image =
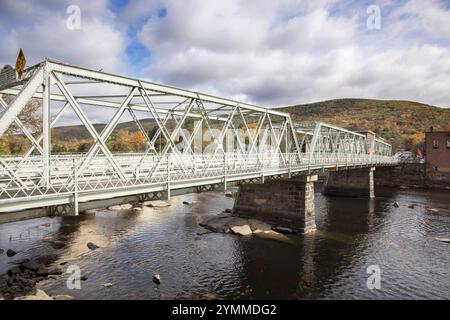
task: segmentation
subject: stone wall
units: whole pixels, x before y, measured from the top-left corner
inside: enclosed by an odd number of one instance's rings
[[[445,172],[428,170],[426,173],[425,180],[425,185],[427,188],[446,189],[450,189],[450,172]]]
[[[444,172],[426,170],[425,164],[421,163],[404,163],[394,167],[379,167],[375,172],[375,186],[388,187],[417,188],[444,189],[450,188],[450,173]]]
[[[240,186],[233,210],[233,214],[241,217],[252,218],[265,221],[272,225],[290,228],[302,233],[309,232],[315,230],[314,186],[317,176],[277,180],[268,182],[261,184],[248,184]]]

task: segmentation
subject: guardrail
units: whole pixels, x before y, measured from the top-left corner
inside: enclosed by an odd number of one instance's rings
[[[10,199],[23,199],[50,195],[89,192],[132,186],[167,183],[177,181],[190,181],[197,185],[197,180],[205,180],[205,178],[231,177],[238,178],[249,174],[260,173],[267,176],[285,173],[303,171],[320,168],[387,165],[397,164],[397,158],[377,155],[331,154],[326,155],[320,154],[272,153],[251,154],[225,153],[226,154],[177,155],[171,154],[166,156],[146,155],[142,154],[128,155],[115,155],[114,158],[124,173],[125,177],[119,177],[114,168],[107,158],[102,156],[91,159],[89,165],[80,170],[85,158],[79,155],[73,156],[52,156],[49,160],[50,166],[49,179],[44,174],[46,158],[31,156],[27,158],[15,157],[10,158],[6,157],[0,157],[0,202]]]

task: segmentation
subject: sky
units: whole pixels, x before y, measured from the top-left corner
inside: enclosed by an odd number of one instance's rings
[[[275,107],[340,98],[364,98],[410,100],[450,108],[450,0],[373,0],[369,1],[301,0],[146,0],[97,0],[93,1],[65,0],[0,0],[0,65],[15,63],[19,48],[23,48],[29,66],[39,62],[46,57],[69,63],[190,89],[269,107]],[[79,19],[74,20],[72,4],[79,8]]]

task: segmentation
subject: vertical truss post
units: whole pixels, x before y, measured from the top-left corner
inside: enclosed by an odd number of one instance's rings
[[[287,157],[288,161],[287,166],[288,164],[288,178],[291,178],[291,154],[289,153]]]
[[[42,158],[44,163],[43,168],[43,175],[45,187],[48,188],[50,187],[50,164],[51,148],[50,125],[50,79],[47,64],[44,69],[43,86],[42,114],[42,121],[43,143],[43,151]]]
[[[319,140],[321,125],[320,123],[317,123],[314,130],[313,136],[311,142],[310,148],[309,163],[311,163],[314,152],[315,152],[316,146]]]
[[[224,168],[223,166],[224,176],[224,191],[228,190],[227,189],[227,161],[226,152],[224,152],[223,155],[223,164]]]
[[[74,197],[73,210],[74,210],[73,214],[76,216],[80,215],[79,214],[78,195],[78,189],[77,164],[77,160],[75,157],[73,160],[73,171],[74,189]]]
[[[261,174],[261,182],[264,183],[264,152],[262,155],[262,159]],[[268,158],[271,159],[271,157]]]
[[[167,164],[166,163],[167,167],[167,200],[170,200],[171,195],[170,194],[170,181],[171,176],[170,169],[171,171],[170,164],[170,154],[166,154]]]

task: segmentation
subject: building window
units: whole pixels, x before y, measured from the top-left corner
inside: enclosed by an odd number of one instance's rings
[[[433,140],[433,148],[439,148],[439,144],[438,140]]]

